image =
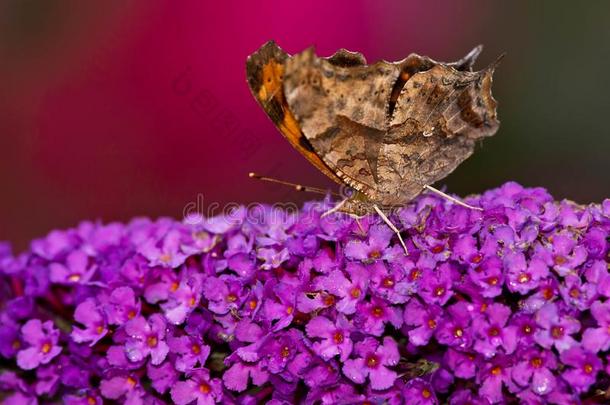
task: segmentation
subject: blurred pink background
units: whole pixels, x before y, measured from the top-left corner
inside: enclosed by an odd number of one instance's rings
[[[487,45],[478,66],[492,62],[502,51],[509,51],[496,77],[495,90],[502,126],[496,138],[488,140],[475,156],[446,181],[451,192],[474,193],[513,178],[526,184],[545,186],[558,196],[586,201],[608,195],[607,176],[594,177],[607,168],[606,157],[591,147],[578,158],[590,161],[580,173],[577,161],[567,174],[588,179],[556,181],[574,148],[566,145],[542,163],[539,155],[549,149],[543,142],[527,141],[541,132],[542,140],[562,142],[571,135],[553,132],[554,127],[535,123],[564,113],[555,110],[545,116],[544,99],[561,96],[547,93],[556,82],[544,82],[545,57],[557,61],[558,55],[540,53],[545,37],[535,16],[550,18],[554,15],[524,5],[503,6],[492,2],[311,1],[297,6],[293,2],[201,1],[170,2],[137,0],[104,2],[8,0],[0,3],[0,183],[0,240],[12,240],[20,251],[30,239],[54,228],[73,226],[81,219],[125,220],[137,215],[180,217],[184,206],[201,194],[206,202],[299,201],[316,196],[295,195],[290,189],[262,184],[248,179],[246,173],[253,171],[320,187],[332,185],[290,147],[251,97],[245,81],[245,58],[270,38],[291,54],[313,44],[320,55],[328,55],[342,47],[363,52],[369,61],[400,59],[414,51],[442,60],[456,60],[478,43]],[[608,131],[591,124],[586,115],[572,115],[607,143]],[[550,70],[550,76],[564,83],[566,77]],[[563,40],[557,35],[546,37],[549,43]],[[587,18],[597,18],[598,11],[586,12]]]

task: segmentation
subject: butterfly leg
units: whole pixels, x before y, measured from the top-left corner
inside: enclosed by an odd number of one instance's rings
[[[389,219],[377,205],[373,205],[373,208],[382,219],[398,237],[399,240],[405,252],[405,255],[409,255],[408,250],[401,235],[399,230],[398,229]]]
[[[332,208],[325,212],[321,215],[321,218],[323,218],[340,210],[343,206],[348,200],[349,199],[344,199]]]
[[[431,186],[427,185],[424,188],[434,193],[439,195],[444,198],[454,203],[464,207],[467,208],[480,211],[483,211],[483,209],[479,207],[472,206],[441,191]]]

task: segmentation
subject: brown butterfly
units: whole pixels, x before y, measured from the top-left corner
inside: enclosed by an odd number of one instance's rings
[[[247,59],[247,80],[253,95],[286,139],[315,166],[337,183],[351,187],[356,192],[336,208],[356,216],[377,212],[389,223],[383,212],[407,203],[427,188],[439,192],[430,186],[450,173],[473,152],[477,140],[495,134],[499,125],[496,113],[496,102],[491,95],[492,75],[497,62],[484,70],[473,72],[472,67],[483,47],[478,46],[462,59],[452,63],[442,63],[413,53],[399,62],[380,61],[369,66],[361,54],[341,49],[329,58],[317,57],[312,47],[291,57],[270,40]]]

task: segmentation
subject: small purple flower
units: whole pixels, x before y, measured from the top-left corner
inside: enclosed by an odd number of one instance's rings
[[[82,328],[74,327],[71,336],[76,343],[84,343],[89,342],[90,347],[94,345],[107,334],[108,330],[107,330],[105,317],[96,302],[93,298],[89,298],[78,305],[75,310],[74,319],[86,328]]]
[[[535,333],[534,337],[537,343],[543,347],[548,349],[554,346],[559,352],[566,350],[577,344],[572,335],[576,333],[580,330],[580,325],[579,321],[568,315],[563,313],[559,309],[557,305],[553,303],[549,303],[542,307],[536,314],[536,324],[540,327]]]
[[[261,266],[261,269],[265,270],[269,270],[279,268],[283,262],[289,259],[289,253],[287,249],[283,249],[279,251],[273,248],[260,248],[257,252],[257,257],[264,262]]]
[[[453,296],[453,292],[452,288],[454,284],[454,279],[455,273],[453,267],[447,263],[442,263],[437,270],[425,271],[422,276],[418,293],[422,299],[426,302],[442,305],[446,304],[449,299]]]
[[[402,315],[398,307],[390,305],[384,300],[375,296],[372,296],[370,302],[362,302],[358,304],[355,321],[357,326],[362,328],[363,331],[374,336],[381,336],[385,328],[388,323],[398,329],[402,326],[403,320]]]
[[[175,366],[178,371],[187,372],[193,369],[198,364],[203,367],[210,353],[210,346],[204,344],[200,338],[184,335],[186,336],[174,337],[169,337],[167,342],[170,350],[172,353],[176,353],[178,356],[175,362]]]
[[[502,389],[504,385],[510,388],[514,385],[511,378],[512,366],[510,359],[503,356],[496,356],[490,361],[486,361],[485,365],[481,367],[480,371],[477,377],[477,383],[480,384],[479,395],[487,399],[492,403],[502,402],[503,398]]]
[[[583,246],[577,245],[576,237],[567,233],[558,233],[551,235],[548,239],[550,243],[546,244],[537,244],[534,255],[545,261],[547,265],[551,266],[560,276],[565,276],[573,272],[586,260],[587,252]]]
[[[85,283],[89,281],[93,275],[97,267],[89,265],[89,258],[83,251],[78,250],[72,252],[67,256],[65,264],[55,263],[51,263],[49,267],[50,280],[55,283],[68,284]]]
[[[124,397],[124,404],[142,404],[142,398],[144,395],[144,391],[139,380],[135,375],[129,374],[119,375],[107,379],[103,379],[100,384],[100,392],[106,399],[117,400]]]
[[[535,349],[527,349],[526,351],[518,353],[516,362],[511,371],[512,380],[521,387],[528,387],[537,395],[543,396],[548,394],[555,389],[557,383],[553,372],[557,367],[557,362],[554,354],[550,351],[539,351]]]
[[[239,278],[227,275],[220,277],[208,277],[202,287],[203,296],[209,300],[208,309],[214,313],[219,314],[225,314],[231,311],[237,311],[243,303],[247,295],[242,282]]]
[[[478,365],[477,360],[478,358],[475,354],[463,352],[449,348],[446,352],[443,361],[443,365],[454,373],[456,377],[464,379],[470,379],[476,375]]]
[[[504,283],[504,278],[502,262],[499,258],[494,256],[483,259],[479,265],[470,270],[469,274],[471,279],[476,286],[480,288],[482,297],[490,298],[495,297],[501,294]]]
[[[585,349],[594,353],[601,351],[607,351],[610,347],[610,301],[605,301],[603,304],[601,301],[597,301],[592,304],[590,311],[597,323],[598,328],[588,328],[583,333],[582,344]]]
[[[432,387],[427,382],[420,378],[416,378],[408,381],[402,389],[401,392],[403,398],[408,399],[408,403],[414,405],[436,405],[439,403]]]
[[[344,315],[339,315],[335,322],[323,316],[315,316],[306,326],[307,335],[311,338],[322,338],[322,340],[314,342],[311,349],[325,360],[328,360],[339,354],[340,361],[344,362],[348,358],[352,351],[353,345],[350,335],[353,327]]]
[[[172,268],[176,268],[183,264],[187,256],[181,251],[181,246],[183,235],[179,230],[170,230],[165,235],[158,239],[155,237],[151,237],[139,246],[138,250],[149,262],[151,266],[162,266]]]
[[[566,303],[582,311],[588,309],[597,296],[597,285],[590,283],[582,282],[581,277],[571,274],[564,278],[564,283],[560,287],[560,293],[565,303]]]
[[[460,301],[448,307],[440,325],[435,334],[437,340],[442,344],[462,349],[466,349],[471,345],[473,332],[471,327],[472,317],[467,303]]]
[[[22,346],[22,342],[20,336],[19,329],[19,325],[11,322],[5,323],[0,323],[0,355],[6,358],[10,358],[14,357]]]
[[[166,323],[162,315],[156,314],[152,314],[147,321],[143,316],[136,317],[125,324],[125,331],[128,335],[128,339],[125,344],[125,352],[128,359],[133,362],[139,361],[150,355],[152,364],[159,365],[165,358],[169,350],[168,344],[164,341],[166,330]]]
[[[504,259],[504,266],[508,271],[508,279],[507,286],[511,292],[517,292],[523,295],[538,287],[540,281],[549,275],[549,271],[547,266],[541,259],[532,259],[528,265],[524,254],[520,252],[516,252],[508,254]]]
[[[349,262],[346,266],[346,270],[349,276],[349,280],[341,270],[335,270],[326,276],[318,277],[314,284],[317,289],[324,290],[340,298],[336,305],[338,311],[347,315],[351,315],[356,311],[356,307],[359,302],[363,300],[367,292],[369,284],[369,276],[365,267],[359,264]]]
[[[585,392],[595,382],[597,373],[602,369],[602,363],[599,357],[593,353],[586,351],[579,347],[573,347],[562,352],[560,358],[562,363],[570,367],[562,373],[563,379],[570,384],[573,389],[578,392]]]
[[[278,374],[285,380],[289,382],[295,381],[297,377],[303,373],[311,361],[311,355],[303,343],[304,338],[302,333],[298,330],[294,329],[289,329],[268,336],[260,343],[259,354],[261,358],[265,362],[268,371],[272,374]]]
[[[136,297],[134,291],[129,287],[120,287],[113,290],[103,306],[105,312],[107,316],[108,323],[114,325],[123,325],[123,324],[139,315],[141,306],[140,302]]]
[[[21,329],[22,340],[30,346],[17,352],[17,363],[19,367],[25,370],[30,370],[35,368],[42,364],[47,364],[63,350],[58,344],[59,334],[59,330],[55,329],[52,321],[41,322],[39,319],[30,319]]]
[[[151,385],[158,393],[163,394],[167,392],[170,388],[175,385],[179,377],[179,374],[171,361],[164,361],[161,365],[155,366],[149,363],[146,371],[147,375],[152,381]]]
[[[391,337],[385,336],[381,345],[376,339],[368,337],[355,345],[354,352],[358,358],[346,360],[343,367],[343,373],[353,382],[359,384],[363,384],[367,377],[370,379],[371,387],[376,390],[383,390],[392,386],[397,378],[397,373],[387,368],[395,366],[398,362],[400,357],[396,343]]]
[[[473,349],[487,358],[493,357],[497,352],[498,347],[502,347],[505,354],[510,354],[517,348],[517,328],[513,326],[505,326],[511,314],[510,307],[497,303],[488,306],[484,314],[475,318],[472,325],[476,338]]]
[[[162,303],[161,307],[167,320],[173,324],[178,325],[184,322],[187,317],[196,307],[200,302],[204,283],[202,274],[183,271],[180,282],[174,290],[173,284],[170,289],[169,296],[166,302]]]
[[[413,297],[406,306],[403,315],[405,324],[410,327],[408,333],[410,343],[416,346],[421,346],[426,345],[434,334],[440,322],[443,311],[441,307],[437,305],[424,305],[417,299]]]
[[[347,243],[345,250],[346,257],[355,260],[366,262],[370,262],[381,259],[383,258],[384,252],[389,245],[393,234],[392,230],[384,224],[372,225],[368,230],[368,241],[353,240]]]

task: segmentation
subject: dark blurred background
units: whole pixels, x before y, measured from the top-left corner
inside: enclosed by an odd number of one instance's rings
[[[294,2],[170,1],[123,0],[96,2],[48,0],[0,0],[0,240],[12,240],[19,251],[29,240],[54,228],[72,226],[82,219],[124,220],[137,215],[181,217],[184,206],[203,194],[204,203],[298,201],[316,196],[298,195],[285,188],[262,184],[246,178],[250,170],[320,187],[332,184],[287,144],[250,95],[245,80],[244,59],[268,39],[275,39],[285,50],[293,54],[314,43],[320,55],[328,55],[341,47],[363,52],[369,61],[401,59],[413,51],[446,61],[459,58],[479,42],[486,46],[477,67],[485,66],[503,52],[508,52],[495,76],[494,91],[502,124],[496,136],[487,140],[477,153],[442,183],[451,192],[469,195],[512,179],[528,186],[545,186],[557,197],[582,202],[600,201],[610,195],[609,165],[610,131],[608,124],[610,93],[610,2],[536,1],[436,1],[311,1],[297,7]]]

